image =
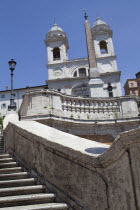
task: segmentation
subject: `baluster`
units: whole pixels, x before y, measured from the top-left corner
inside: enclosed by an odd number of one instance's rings
[[[84,101],[81,101],[81,113],[84,113]]]
[[[77,111],[74,109],[76,108],[75,105],[75,100],[72,100],[72,112],[73,112]]]

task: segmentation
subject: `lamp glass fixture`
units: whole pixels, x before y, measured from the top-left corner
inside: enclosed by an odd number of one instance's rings
[[[11,70],[15,70],[16,63],[17,62],[13,60],[15,59],[12,59],[8,62],[9,66],[10,71]]]

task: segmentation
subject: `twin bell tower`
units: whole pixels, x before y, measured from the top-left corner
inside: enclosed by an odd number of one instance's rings
[[[117,68],[116,57],[114,50],[112,38],[112,31],[109,26],[104,22],[99,17],[90,29],[90,25],[85,12],[85,31],[87,47],[88,57],[86,58],[80,58],[68,60],[68,51],[69,47],[66,33],[56,24],[52,27],[46,35],[45,43],[47,48],[48,62],[47,66],[48,70],[48,88],[56,90],[62,93],[74,96],[91,97],[116,97],[122,95],[120,81],[120,72]]]

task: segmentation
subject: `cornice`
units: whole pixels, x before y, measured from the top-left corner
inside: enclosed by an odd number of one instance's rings
[[[66,65],[72,63],[84,63],[85,61],[88,62],[88,58],[86,56],[85,58],[81,58],[75,59],[67,60],[63,62],[57,63],[47,64],[47,67],[52,66],[57,66],[59,64],[60,65],[64,65],[65,64]]]

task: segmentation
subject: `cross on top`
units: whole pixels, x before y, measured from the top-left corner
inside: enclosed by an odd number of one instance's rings
[[[87,12],[85,8],[84,11],[85,12],[84,15],[85,19],[87,20],[88,17],[86,12]]]

